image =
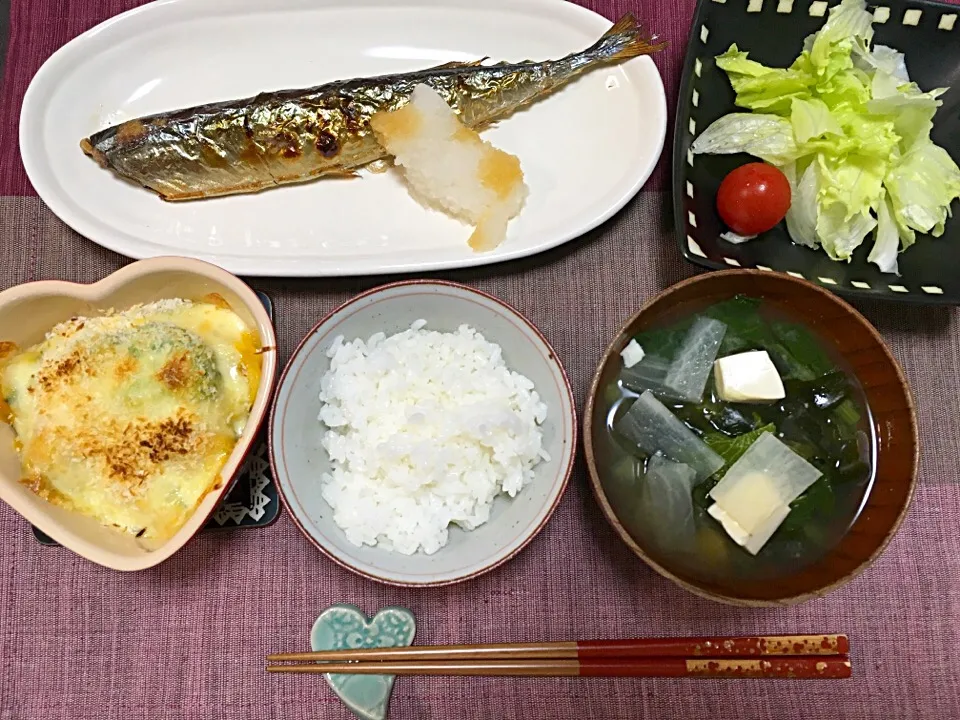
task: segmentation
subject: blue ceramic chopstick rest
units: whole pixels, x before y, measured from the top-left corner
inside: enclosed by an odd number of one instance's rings
[[[385,607],[371,619],[365,616],[359,608],[346,604],[338,604],[327,609],[316,619],[311,632],[311,646],[314,651],[365,648],[408,646],[412,644],[416,630],[415,618],[409,610],[399,607]],[[327,673],[325,677],[333,690],[349,709],[358,717],[364,720],[385,720],[395,677],[391,675],[356,675]]]

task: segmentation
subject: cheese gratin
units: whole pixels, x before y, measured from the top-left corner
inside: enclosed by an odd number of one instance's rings
[[[55,504],[84,514],[139,537],[163,541],[176,533],[215,484],[248,419],[261,377],[259,337],[216,294],[199,302],[170,299],[90,318],[74,318],[55,327],[40,344],[22,351],[6,343],[0,381],[8,422],[14,427],[22,468],[22,482],[37,494]]]

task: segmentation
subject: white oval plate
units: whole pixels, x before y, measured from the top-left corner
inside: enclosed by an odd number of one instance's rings
[[[134,258],[176,254],[207,260],[239,275],[322,276],[421,271],[486,264],[535,254],[573,239],[608,219],[633,197],[651,173],[664,145],[666,106],[662,80],[648,56],[596,70],[484,133],[493,143],[520,158],[530,192],[526,207],[510,226],[507,240],[493,253],[476,254],[466,244],[471,228],[415,203],[393,172],[350,180],[328,179],[256,194],[172,204],[101,169],[79,149],[79,140],[100,129],[138,116],[285,88],[310,87],[330,80],[415,70],[454,60],[490,58],[512,61],[554,58],[588,47],[608,29],[612,22],[576,5],[552,0],[281,0],[162,0],[119,15],[76,38],[53,55],[38,72],[25,95],[20,124],[20,150],[30,180],[45,203],[71,227],[102,246]]]

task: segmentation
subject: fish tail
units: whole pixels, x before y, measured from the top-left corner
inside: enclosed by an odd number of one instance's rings
[[[591,47],[581,52],[569,56],[563,60],[568,66],[570,72],[579,72],[598,64],[615,63],[632,58],[657,52],[665,48],[667,43],[645,30],[631,13],[627,13],[619,20]]]

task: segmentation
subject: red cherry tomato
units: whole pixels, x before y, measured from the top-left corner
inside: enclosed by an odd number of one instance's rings
[[[721,183],[717,195],[717,208],[723,222],[736,233],[742,235],[755,235],[769,230],[783,219],[791,204],[791,190],[785,175],[778,169],[768,164],[756,162],[743,165],[730,172]]]

